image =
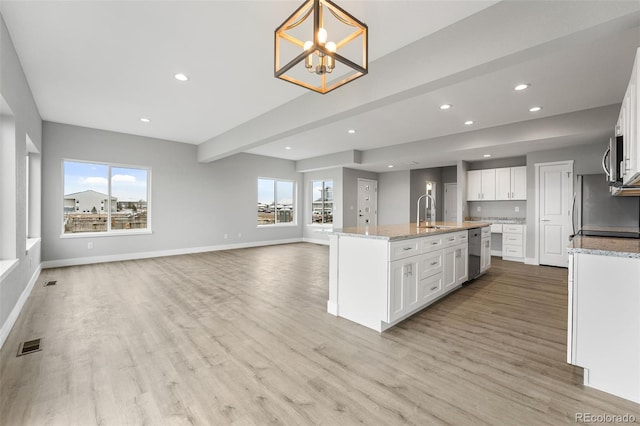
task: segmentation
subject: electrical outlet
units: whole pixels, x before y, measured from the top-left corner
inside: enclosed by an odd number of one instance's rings
[[[477,208],[477,212],[481,212],[481,206],[478,206]]]
[[[520,211],[519,206],[516,206],[515,208],[515,212],[519,212]]]
[[[228,234],[225,233],[224,235],[224,239],[228,239]]]
[[[93,242],[88,242],[88,249],[93,249]]]

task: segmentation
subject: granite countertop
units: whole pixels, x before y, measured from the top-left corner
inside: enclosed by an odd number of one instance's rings
[[[568,253],[578,253],[599,255],[621,257],[636,258],[640,259],[640,239],[626,238],[602,237],[597,237],[575,236],[568,247]]]
[[[444,228],[435,228],[417,227],[415,223],[402,224],[361,227],[353,227],[333,230],[330,234],[337,235],[389,240],[391,241],[396,240],[407,239],[460,231],[489,226],[491,223],[466,221],[461,223],[451,222],[436,222],[435,226]]]

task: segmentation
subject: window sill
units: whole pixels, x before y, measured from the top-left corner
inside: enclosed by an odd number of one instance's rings
[[[297,227],[298,225],[294,223],[277,223],[275,224],[256,225],[258,229],[280,228],[293,227]]]
[[[28,238],[26,244],[26,251],[27,253],[37,244],[41,241],[41,238]]]
[[[150,229],[144,229],[146,230],[132,231],[122,231],[100,232],[74,233],[65,234],[61,234],[59,238],[63,239],[86,238],[107,237],[123,236],[142,235],[149,235],[153,233]]]
[[[0,281],[4,280],[4,279],[18,264],[18,259],[12,259],[10,260],[0,260]]]
[[[321,223],[313,223],[305,225],[308,227],[317,228],[327,229],[331,229],[333,228],[333,224],[331,223],[319,224]]]

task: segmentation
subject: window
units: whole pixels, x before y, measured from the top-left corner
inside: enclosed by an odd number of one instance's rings
[[[326,181],[312,181],[312,217],[311,219],[312,223],[324,224],[333,222],[333,183],[330,179]]]
[[[295,184],[293,181],[288,181],[264,178],[258,178],[257,225],[286,224],[295,224],[295,206],[294,202]]]
[[[145,168],[114,166],[107,164],[93,163],[65,160],[63,164],[64,176],[64,198],[63,205],[64,215],[63,234],[129,232],[133,230],[149,230],[148,218],[149,170]]]

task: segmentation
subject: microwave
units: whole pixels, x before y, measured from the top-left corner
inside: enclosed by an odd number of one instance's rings
[[[618,187],[623,185],[624,161],[624,145],[623,135],[613,135],[610,139],[608,148],[603,156],[602,165],[604,171],[609,185]]]

